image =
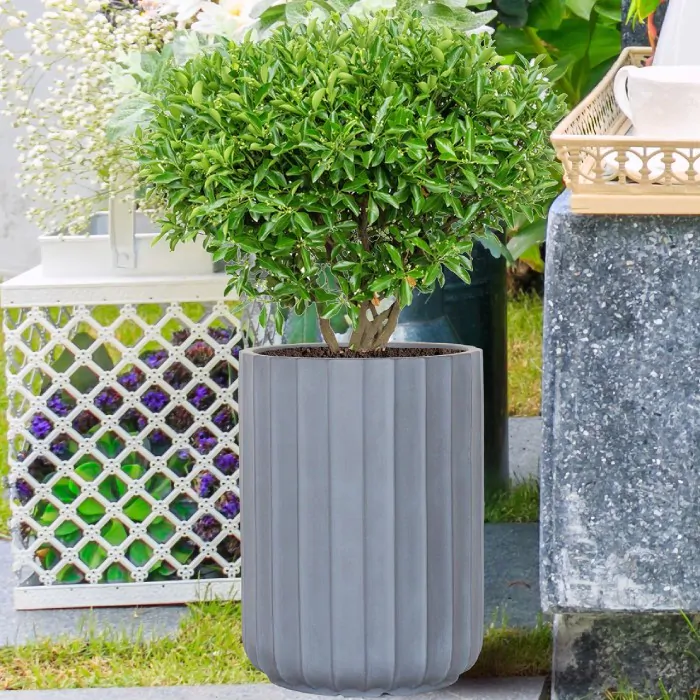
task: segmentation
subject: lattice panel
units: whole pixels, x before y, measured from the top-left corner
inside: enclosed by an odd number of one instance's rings
[[[236,579],[240,573],[238,461],[238,353],[246,340],[236,311],[226,302],[11,308],[4,310],[9,403],[10,483],[13,502],[12,527],[20,584],[99,584],[198,579]]]

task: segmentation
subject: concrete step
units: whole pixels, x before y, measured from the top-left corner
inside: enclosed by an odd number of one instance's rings
[[[2,691],[0,695],[11,695],[13,700],[325,700],[324,696],[302,694],[266,684],[254,685],[178,687],[162,688],[121,688],[76,690],[29,691]],[[462,679],[455,685],[449,688],[431,693],[411,696],[415,700],[541,700],[545,682],[544,678],[516,678],[514,679]]]

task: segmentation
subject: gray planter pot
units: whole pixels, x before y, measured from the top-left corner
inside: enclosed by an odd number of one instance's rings
[[[421,693],[451,684],[478,659],[483,633],[483,490],[482,357],[479,349],[456,345],[457,354],[420,358],[378,359],[308,359],[268,356],[263,349],[242,351],[239,392],[241,459],[243,578],[243,642],[252,663],[278,685],[316,694],[367,696]]]

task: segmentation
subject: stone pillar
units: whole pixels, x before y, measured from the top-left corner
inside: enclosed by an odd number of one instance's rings
[[[638,690],[658,690],[661,680],[674,698],[700,685],[700,664],[689,653],[700,655],[700,644],[679,612],[700,613],[700,217],[573,215],[566,192],[552,206],[548,227],[545,294],[543,419],[544,439],[541,467],[541,585],[543,609],[556,615],[553,696],[557,700],[580,700],[584,697],[602,697],[605,690],[627,683]]]

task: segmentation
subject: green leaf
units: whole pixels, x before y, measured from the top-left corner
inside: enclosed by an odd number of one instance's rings
[[[80,531],[78,526],[71,521],[66,521],[56,528],[55,533],[57,537],[64,539],[71,539],[74,535]]]
[[[591,11],[596,4],[597,0],[566,0],[566,6],[576,15],[586,20],[590,19]]]
[[[303,314],[299,315],[292,313],[288,315],[283,336],[286,343],[293,344],[306,344],[319,342],[320,338],[318,323],[318,315],[315,305],[311,305],[306,308]]]
[[[125,583],[129,581],[129,575],[125,569],[119,564],[112,564],[107,569],[105,573],[105,578],[108,583]]]
[[[151,511],[151,507],[142,497],[136,497],[130,501],[124,509],[124,513],[134,522],[141,522],[147,518]]]
[[[84,461],[86,462],[81,462],[74,468],[77,475],[87,482],[93,481],[102,473],[102,468],[99,463],[92,461]]]
[[[161,543],[167,542],[175,533],[175,526],[162,516],[158,516],[148,527],[148,532],[151,537],[158,542]]]
[[[128,538],[128,532],[125,527],[120,521],[112,520],[102,529],[101,535],[108,543],[114,546],[118,546]]]
[[[399,270],[403,270],[403,262],[401,256],[396,248],[392,245],[387,243],[388,244],[384,244],[384,247],[391,259],[394,264]]]
[[[72,503],[80,493],[78,485],[67,477],[62,477],[53,485],[52,490],[53,495],[55,496],[64,503]]]
[[[367,220],[369,225],[374,224],[378,220],[379,216],[379,209],[376,203],[371,196],[368,201],[367,208]]]
[[[400,288],[399,297],[400,305],[403,307],[410,305],[413,297],[413,293],[412,289],[410,285],[406,279],[402,279]]]
[[[311,101],[311,105],[313,110],[317,110],[324,98],[326,94],[326,88],[320,88],[313,93]]]
[[[511,237],[507,245],[508,249],[514,260],[518,260],[524,253],[534,246],[538,246],[545,241],[546,231],[546,220],[542,219],[531,224],[522,229],[515,235]]]
[[[81,571],[76,567],[72,565],[66,565],[56,575],[57,582],[63,584],[75,584],[83,582],[84,577]]]
[[[200,80],[194,84],[191,93],[192,100],[195,104],[200,105],[203,101],[203,97],[204,83]]]
[[[84,544],[80,550],[79,557],[88,567],[90,569],[96,569],[106,560],[107,555],[103,548],[95,542],[89,542]]]
[[[148,562],[151,556],[151,550],[146,544],[140,541],[136,541],[127,549],[127,556],[131,563],[139,567],[145,566]]]
[[[447,159],[452,160],[456,160],[457,158],[456,154],[452,145],[447,141],[443,139],[435,138],[435,143],[441,155]]]

